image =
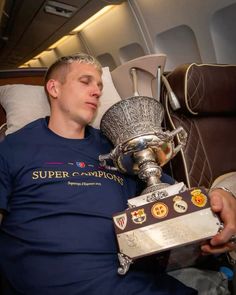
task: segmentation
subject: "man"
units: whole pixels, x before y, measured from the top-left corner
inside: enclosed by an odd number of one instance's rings
[[[147,259],[131,266],[129,272],[124,276],[118,275],[117,247],[112,222],[112,214],[124,210],[127,206],[127,199],[136,195],[138,186],[135,180],[118,172],[102,169],[99,165],[98,156],[109,152],[111,147],[106,138],[97,130],[88,125],[94,117],[102,91],[101,65],[92,57],[84,53],[60,59],[49,68],[45,81],[45,87],[51,106],[51,118],[40,119],[28,125],[6,138],[0,145],[0,204],[2,220],[0,235],[0,271],[8,284],[3,294],[51,295],[98,294],[104,295],[141,294],[145,295],[160,294],[197,294],[194,290],[186,287],[180,282],[165,274],[158,272],[158,267]],[[224,230],[212,239],[210,244],[203,246],[202,250],[208,253],[218,253],[234,249],[234,245],[228,241],[236,231],[236,202],[230,194],[216,189],[211,195],[212,209],[219,213],[225,224]]]

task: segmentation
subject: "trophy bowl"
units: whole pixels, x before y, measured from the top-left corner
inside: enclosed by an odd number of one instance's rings
[[[162,105],[156,100],[152,98],[144,96],[133,96],[125,99],[115,104],[111,107],[107,111],[102,118],[100,127],[102,131],[111,141],[115,146],[124,143],[142,135],[147,134],[155,133],[161,129],[161,125],[164,115],[164,111]]]
[[[101,120],[100,128],[103,133],[113,144],[115,148],[110,153],[99,157],[102,166],[107,166],[107,160],[112,160],[115,167],[120,171],[124,173],[134,174],[138,174],[139,178],[143,180],[148,184],[145,193],[149,190],[155,190],[167,185],[160,182],[161,172],[161,167],[167,163],[182,147],[182,143],[175,147],[173,138],[176,134],[180,135],[182,139],[186,139],[186,133],[181,127],[171,132],[167,131],[164,132],[161,125],[164,115],[164,110],[162,105],[154,98],[143,96],[135,96],[124,99],[110,107],[103,116]]]

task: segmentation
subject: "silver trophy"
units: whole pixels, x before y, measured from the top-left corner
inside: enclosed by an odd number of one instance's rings
[[[142,193],[146,194],[166,187],[168,184],[160,182],[160,178],[162,173],[162,166],[166,164],[170,159],[174,157],[186,143],[187,134],[181,126],[173,131],[164,131],[161,125],[163,120],[164,112],[162,105],[156,99],[145,96],[134,96],[123,100],[115,104],[103,115],[100,126],[101,130],[114,145],[114,149],[108,154],[100,155],[99,160],[103,166],[107,166],[107,161],[112,160],[116,169],[124,173],[133,174],[137,174],[140,179],[146,182],[146,187]],[[179,143],[175,147],[174,139],[177,134],[179,138]]]
[[[161,182],[162,167],[176,155],[186,143],[187,134],[183,128],[179,127],[172,131],[164,130],[162,126],[164,110],[158,99],[146,96],[140,96],[134,87],[136,95],[122,100],[108,109],[101,119],[100,129],[115,147],[107,154],[100,155],[99,159],[102,166],[119,171],[123,173],[136,175],[147,184],[140,195],[128,200],[128,207],[125,211],[114,213],[113,218],[119,249],[118,257],[120,262],[118,273],[124,275],[134,260],[144,256],[171,250],[171,253],[167,269],[189,266],[200,255],[195,251],[199,246],[199,242],[210,238],[220,230],[220,223],[218,218],[212,213],[209,200],[204,189],[193,189],[187,190],[183,182],[172,185]],[[190,245],[188,252],[185,247],[178,247],[184,245]],[[134,86],[137,82],[134,74]],[[184,253],[180,252],[184,248]]]
[[[136,174],[141,180],[145,181],[147,185],[142,194],[146,195],[146,200],[154,198],[158,200],[160,196],[163,196],[163,189],[170,185],[169,184],[161,182],[162,166],[166,164],[171,158],[173,158],[186,142],[187,135],[182,126],[173,131],[164,131],[161,125],[163,120],[164,112],[162,105],[156,99],[145,96],[135,96],[123,100],[110,107],[103,116],[101,122],[100,129],[113,144],[115,148],[108,154],[98,156],[101,164],[101,165],[110,169],[117,169],[123,173]],[[128,256],[123,253],[118,254],[121,267],[117,270],[119,274],[125,274],[133,261]],[[179,137],[179,144],[175,147],[174,138],[177,134]],[[115,167],[109,167],[107,163],[111,159]],[[164,191],[164,197],[167,195],[165,189]],[[162,192],[160,195],[160,189]]]

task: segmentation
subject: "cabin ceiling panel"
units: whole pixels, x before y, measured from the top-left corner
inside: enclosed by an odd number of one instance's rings
[[[9,16],[7,19],[1,18],[0,31],[0,69],[14,68],[22,64],[38,54],[47,48],[53,43],[69,32],[88,18],[107,5],[112,4],[118,4],[123,1],[83,0],[59,0],[58,2],[75,7],[76,9],[70,18],[45,12],[45,5],[51,0],[5,0],[4,10]],[[56,1],[50,1],[54,3]]]

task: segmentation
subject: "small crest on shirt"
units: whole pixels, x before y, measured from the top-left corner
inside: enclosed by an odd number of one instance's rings
[[[86,166],[85,162],[76,162],[76,166],[80,168],[84,168]]]
[[[127,217],[126,213],[125,213],[118,215],[114,217],[114,222],[117,227],[122,230],[124,230],[127,224]]]

